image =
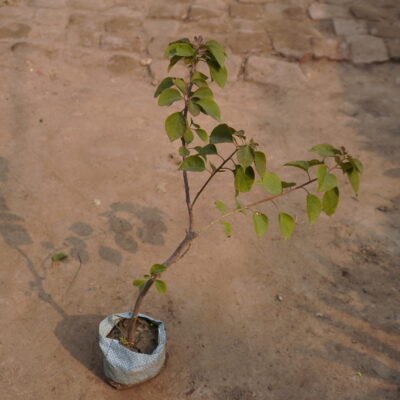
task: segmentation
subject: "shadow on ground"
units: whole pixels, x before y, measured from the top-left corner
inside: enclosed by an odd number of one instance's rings
[[[75,315],[67,316],[57,324],[54,330],[54,334],[63,346],[69,353],[74,358],[78,361],[97,377],[104,380],[104,376],[102,372],[102,358],[98,343],[98,328],[99,322],[104,318],[99,315],[91,314],[87,314],[85,315]]]

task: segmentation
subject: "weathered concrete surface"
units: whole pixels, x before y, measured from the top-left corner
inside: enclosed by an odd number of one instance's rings
[[[311,20],[309,11],[314,1],[213,1],[37,0],[9,2],[0,8],[0,310],[3,327],[0,342],[0,398],[6,400],[93,400],[132,398],[147,400],[301,400],[318,399],[399,400],[399,240],[399,184],[400,64],[389,60],[356,65],[349,44],[354,32],[335,34],[335,19],[359,23],[383,45],[392,59],[398,59],[397,39],[399,7],[398,0],[367,1],[333,0],[316,2],[331,5],[329,18]],[[216,90],[224,121],[243,129],[266,149],[269,168],[289,180],[303,181],[302,173],[282,167],[282,162],[310,157],[307,151],[315,142],[343,145],[366,164],[360,197],[356,200],[345,183],[337,214],[331,218],[323,216],[312,227],[306,223],[303,193],[279,203],[281,210],[296,215],[297,227],[292,240],[285,242],[278,237],[275,207],[262,209],[272,220],[266,239],[256,241],[249,218],[241,215],[233,219],[233,238],[226,239],[218,226],[199,238],[185,258],[164,276],[170,289],[164,297],[151,292],[143,310],[167,322],[169,363],[159,377],[128,392],[116,392],[104,383],[97,344],[97,324],[104,315],[129,309],[133,299],[132,280],[146,272],[149,265],[164,259],[184,235],[186,217],[180,175],[176,168],[175,145],[167,142],[162,123],[169,110],[158,108],[153,97],[154,85],[167,71],[161,53],[168,39],[201,33],[228,45],[230,77],[226,90]],[[196,230],[218,215],[212,204],[217,198],[233,206],[232,192],[221,175],[210,187],[196,209]],[[70,256],[65,263],[51,263],[50,255],[62,250]],[[312,57],[298,53],[299,43],[310,43]],[[192,188],[200,187],[203,178],[195,173],[190,175]],[[214,124],[205,117],[204,124],[209,130]],[[351,11],[338,16],[337,7]],[[261,188],[251,198],[262,196]]]

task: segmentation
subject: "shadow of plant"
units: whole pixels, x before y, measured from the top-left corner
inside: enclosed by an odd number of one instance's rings
[[[88,314],[86,315],[67,315],[57,324],[54,330],[55,335],[63,346],[70,354],[74,358],[100,379],[104,379],[104,376],[102,372],[102,359],[100,350],[98,346],[98,326],[103,317],[93,314]]]

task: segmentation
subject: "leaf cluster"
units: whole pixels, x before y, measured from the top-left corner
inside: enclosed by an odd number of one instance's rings
[[[260,204],[272,202],[277,209],[277,222],[283,238],[288,239],[295,230],[295,217],[280,210],[274,200],[295,190],[304,189],[306,193],[305,208],[310,223],[314,223],[323,211],[328,216],[335,214],[339,201],[339,193],[337,170],[341,171],[347,178],[356,196],[358,195],[363,167],[360,161],[350,155],[344,147],[337,148],[325,143],[314,146],[309,151],[315,154],[310,160],[300,160],[287,162],[283,166],[301,169],[305,174],[306,182],[298,183],[284,180],[268,167],[267,156],[253,139],[249,139],[244,131],[220,122],[221,114],[211,86],[212,81],[222,88],[226,85],[228,73],[225,66],[226,54],[223,48],[214,40],[205,41],[200,37],[195,37],[194,41],[185,38],[169,43],[164,55],[169,59],[168,73],[179,62],[187,66],[188,77],[180,77],[168,76],[160,82],[154,94],[160,106],[169,106],[180,103],[180,108],[168,116],[165,121],[165,131],[170,141],[181,140],[178,152],[182,159],[179,169],[186,172],[208,172],[210,176],[189,205],[190,212],[199,196],[215,174],[227,172],[231,175],[235,200],[235,207],[231,209],[219,199],[214,203],[221,214],[214,222],[219,222],[228,238],[232,235],[232,225],[227,219],[233,213],[250,211],[255,232],[258,237],[262,237],[268,232],[270,217],[258,208]],[[135,281],[134,285],[142,289],[149,279],[155,280],[155,285],[160,293],[164,293],[166,289],[165,283],[157,278],[167,268],[163,265],[155,264],[143,279]],[[255,184],[266,192],[268,197],[244,206],[239,201],[239,196],[252,190]],[[206,115],[219,122],[209,133],[201,126],[198,120],[199,115]],[[197,70],[199,63],[207,64],[209,75]],[[233,152],[228,156],[223,156],[227,145],[232,146]]]
[[[149,270],[149,274],[145,274],[142,279],[138,279],[134,281],[133,280],[133,285],[139,288],[139,290],[143,290],[147,282],[150,280],[154,281],[155,286],[157,290],[160,294],[165,294],[167,290],[167,286],[165,282],[162,280],[158,279],[158,278],[162,273],[166,271],[167,267],[165,265],[159,264],[153,264]]]

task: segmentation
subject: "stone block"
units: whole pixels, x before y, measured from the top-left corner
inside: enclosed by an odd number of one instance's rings
[[[389,57],[388,52],[385,44],[382,39],[367,35],[357,35],[346,38],[350,46],[351,54],[351,60],[355,63],[359,64],[388,61]]]
[[[67,40],[70,45],[75,46],[89,48],[97,47],[99,42],[99,34],[96,32],[88,30],[71,30],[67,32]]]
[[[367,4],[364,2],[361,2],[351,5],[350,9],[352,14],[357,18],[365,20],[374,21],[378,21],[387,19],[388,20],[395,20],[399,17],[400,13],[400,6],[396,9],[378,7]]]
[[[387,21],[382,21],[380,22],[370,22],[368,25],[370,34],[380,37],[385,38],[399,38],[400,36],[400,24],[399,22],[395,23],[385,22]]]
[[[269,2],[272,0],[236,0],[240,3],[253,4],[266,4],[264,3]]]
[[[263,6],[262,5],[254,4],[246,4],[234,3],[229,7],[229,12],[230,16],[239,18],[250,19],[257,19],[262,18],[264,17],[264,13],[265,11]]]
[[[42,8],[44,9],[38,9],[37,12],[36,11],[34,20],[40,24],[47,25],[54,25],[61,26],[59,25],[65,26],[67,23],[67,16],[65,11],[61,9],[48,9]]]
[[[108,61],[106,66],[108,70],[112,73],[116,75],[123,75],[128,74],[133,72],[137,72],[141,75],[143,75],[143,70],[144,72],[146,67],[141,66],[139,60],[128,56],[120,55],[113,55]]]
[[[117,51],[137,52],[138,53],[142,52],[144,49],[143,41],[139,35],[124,38],[119,36],[112,35],[106,34],[100,35],[100,40],[99,45],[102,50]]]
[[[69,16],[68,21],[68,27],[81,28],[86,27],[90,25],[92,25],[92,17],[90,14],[74,13]]]
[[[345,60],[349,59],[349,48],[347,43],[343,39],[337,38],[326,38],[322,37],[320,38],[312,38],[313,53],[316,58],[324,58],[332,60]]]
[[[226,60],[225,64],[228,71],[228,81],[230,82],[234,82],[238,80],[242,71],[242,68],[244,60],[241,56],[237,55],[229,54]]]
[[[226,36],[227,33],[232,31],[231,20],[226,17],[216,17],[218,18],[201,19],[193,21],[185,21],[181,23],[179,31],[179,37],[192,37],[199,34],[200,31],[206,40],[210,35],[214,36],[214,34],[223,34]]]
[[[237,32],[254,33],[264,33],[265,35],[266,30],[266,26],[265,21],[261,20],[238,19],[231,19],[231,29],[228,30],[231,31]]]
[[[283,33],[277,33],[272,35],[273,48],[274,48],[276,52],[281,54],[287,57],[291,57],[297,59],[302,59],[307,57],[311,57],[313,53],[312,49],[311,40],[305,36],[281,32]]]
[[[326,4],[322,3],[312,3],[308,9],[310,17],[314,20],[319,20],[337,18],[346,18],[350,17],[350,13],[348,7],[343,7],[339,5]]]
[[[391,58],[396,60],[400,60],[400,38],[394,39],[387,39],[386,42],[388,48],[389,54]]]
[[[0,28],[0,39],[9,39],[7,38],[14,39],[23,38],[27,37],[31,29],[28,25],[20,23],[10,23],[12,24],[1,25]]]
[[[292,19],[299,20],[303,20],[307,18],[306,12],[304,11],[306,10],[301,7],[295,6],[291,7],[288,7],[283,9],[282,11],[282,15],[287,18]]]
[[[117,36],[125,37],[129,37],[138,33],[142,25],[141,20],[123,16],[117,16],[119,17],[114,17],[108,20],[104,24],[104,30],[109,33],[114,34]]]
[[[227,39],[227,45],[229,46],[233,53],[246,54],[255,53],[260,54],[267,54],[271,53],[272,47],[270,39],[266,33],[241,32],[237,32],[229,35]]]
[[[171,19],[172,20],[166,19],[161,20],[151,19],[147,19],[143,21],[143,28],[146,34],[150,37],[155,37],[176,36],[180,25],[179,21]]]
[[[169,19],[183,19],[187,17],[189,6],[188,4],[177,3],[171,0],[162,0],[164,1],[159,1],[152,5],[148,13],[148,18]]]
[[[19,42],[12,45],[10,49],[15,56],[25,59],[31,58],[35,58],[37,56],[42,57],[44,56],[49,59],[53,59],[57,57],[58,51],[53,49],[49,49],[32,43],[26,42]]]
[[[53,9],[61,8],[65,8],[66,6],[66,0],[32,0],[29,2],[29,6],[33,7],[48,8],[55,8]]]
[[[34,11],[34,9],[33,8],[23,7],[1,6],[3,7],[0,7],[0,20],[3,20],[8,22],[13,21],[24,20],[28,20],[32,19]]]
[[[189,20],[195,21],[198,20],[203,19],[216,18],[220,16],[222,14],[217,10],[216,10],[198,5],[193,5],[190,9],[189,16]]]
[[[303,87],[304,83],[306,83],[306,79],[298,64],[284,61],[278,59],[256,56],[250,56],[247,62],[245,72],[245,79],[249,81],[265,84],[294,88],[298,88]]]
[[[67,5],[71,8],[86,10],[90,10],[95,11],[107,9],[113,5],[113,2],[108,0],[68,0]]]
[[[361,35],[367,33],[367,25],[365,21],[361,21],[349,19],[334,19],[333,22],[335,31],[337,35],[342,36]]]

